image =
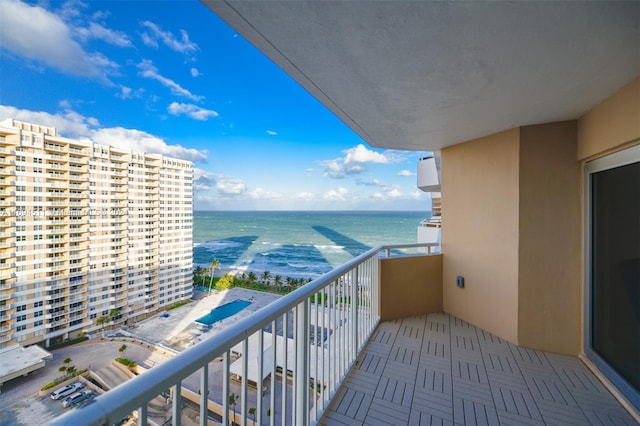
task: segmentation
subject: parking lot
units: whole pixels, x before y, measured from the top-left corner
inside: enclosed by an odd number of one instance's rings
[[[127,358],[141,365],[147,365],[160,362],[161,354],[154,353],[151,348],[122,339],[98,339],[85,342],[81,344],[52,351],[54,358],[48,361],[45,367],[25,377],[18,378],[4,384],[0,396],[0,425],[43,425],[65,412],[75,408],[66,408],[62,406],[62,400],[52,400],[49,395],[51,391],[46,391],[43,395],[39,395],[40,389],[46,384],[52,381],[61,374],[58,370],[65,358],[70,357],[73,365],[79,370],[88,368],[103,379],[110,387],[114,387],[126,380],[125,376],[110,365],[114,359],[123,355],[118,349],[125,343],[127,348],[124,354]],[[76,406],[83,406],[91,401],[86,400]],[[99,391],[99,388],[90,388]]]

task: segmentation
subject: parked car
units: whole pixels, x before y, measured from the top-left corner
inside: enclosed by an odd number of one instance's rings
[[[67,398],[62,402],[63,407],[68,407],[79,403],[88,399],[90,399],[96,396],[94,392],[90,390],[87,390],[75,393]]]
[[[50,394],[51,399],[56,400],[66,397],[72,394],[81,390],[85,387],[82,383],[78,382],[74,382],[64,386],[56,390]]]

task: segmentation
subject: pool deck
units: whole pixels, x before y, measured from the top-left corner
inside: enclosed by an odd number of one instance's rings
[[[165,318],[161,317],[165,312],[160,312],[152,317],[138,323],[128,329],[126,333],[145,341],[170,347],[177,351],[183,350],[198,342],[211,337],[223,330],[227,325],[247,316],[278,299],[282,296],[237,287],[228,290],[216,291],[197,300],[168,312],[169,316]],[[236,314],[212,324],[209,329],[196,325],[195,321],[205,315],[209,314],[212,309],[238,299],[251,302],[251,304]]]

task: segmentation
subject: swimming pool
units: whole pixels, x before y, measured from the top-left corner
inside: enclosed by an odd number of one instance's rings
[[[197,319],[196,322],[202,324],[207,325],[211,325],[215,323],[231,316],[239,312],[244,309],[251,304],[251,302],[243,300],[238,299],[233,301],[217,307],[211,310],[209,314]]]

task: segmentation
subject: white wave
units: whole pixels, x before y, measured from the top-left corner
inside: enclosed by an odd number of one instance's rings
[[[217,251],[240,246],[240,243],[235,242],[231,241],[221,240],[215,241],[210,241],[200,244],[201,247],[205,248],[210,251]]]

